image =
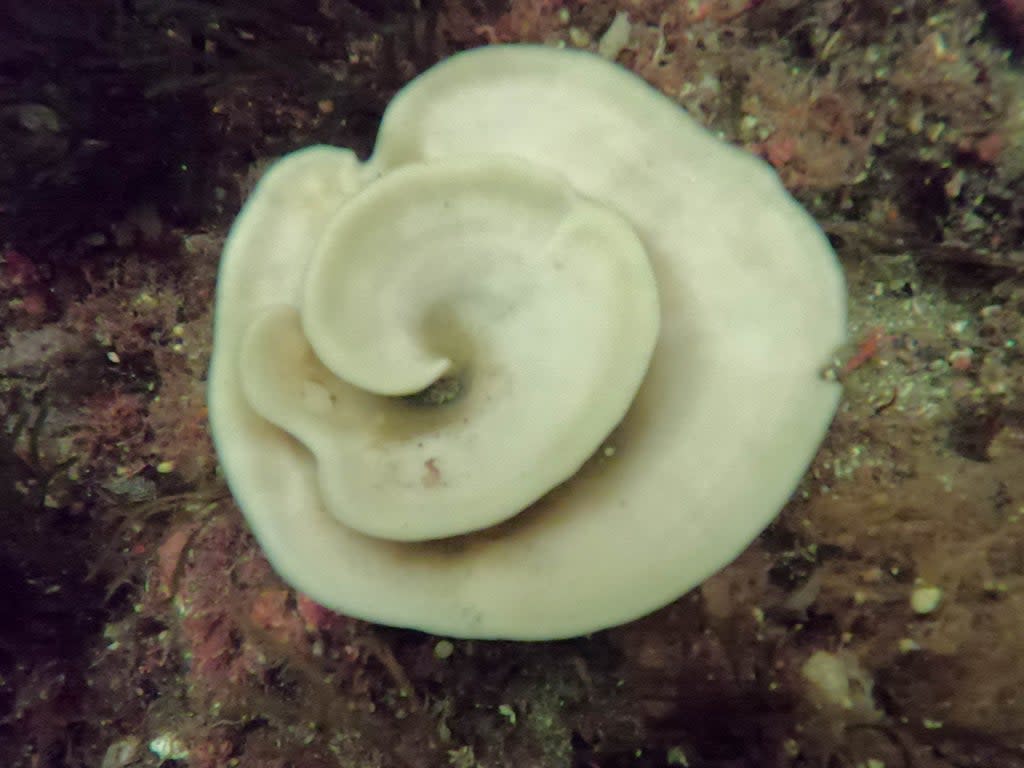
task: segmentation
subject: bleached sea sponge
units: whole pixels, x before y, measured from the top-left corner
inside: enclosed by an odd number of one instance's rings
[[[669,100],[626,71],[591,54],[533,46],[496,46],[458,54],[415,79],[396,96],[384,116],[374,154],[363,164],[349,149],[315,146],[280,159],[261,180],[231,230],[219,275],[209,395],[213,437],[230,487],[273,564],[288,582],[333,610],[373,621],[459,637],[541,639],[573,636],[634,619],[678,597],[731,560],[773,518],[801,477],[831,420],[840,390],[818,374],[845,336],[845,291],[841,271],[826,238],[764,163],[714,138]],[[455,396],[411,397],[441,387]]]

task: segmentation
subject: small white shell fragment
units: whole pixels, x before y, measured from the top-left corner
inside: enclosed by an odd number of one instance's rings
[[[138,760],[141,746],[141,740],[133,736],[128,736],[111,743],[105,753],[101,763],[101,768],[124,768]]]
[[[875,721],[880,715],[873,700],[873,680],[854,655],[843,651],[832,653],[825,651],[815,651],[800,669],[809,686],[810,699],[820,708],[837,710],[847,714],[854,714],[865,722]]]
[[[161,760],[181,760],[186,759],[189,755],[189,749],[185,742],[177,735],[171,732],[165,732],[151,740],[148,746],[150,751],[154,754]]]
[[[455,650],[454,645],[451,641],[444,639],[437,641],[434,647],[434,657],[440,660],[445,660],[451,657]]]
[[[915,587],[911,593],[910,602],[912,610],[919,615],[926,615],[935,611],[939,606],[943,597],[943,590],[939,587],[922,584]]]
[[[910,653],[921,649],[920,644],[913,639],[908,637],[909,638],[901,638],[898,643],[898,648],[901,653]]]
[[[614,18],[611,24],[601,37],[598,43],[597,52],[601,57],[611,61],[616,59],[629,42],[632,27],[627,12],[619,11]]]

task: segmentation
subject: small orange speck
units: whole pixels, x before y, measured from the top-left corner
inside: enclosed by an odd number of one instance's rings
[[[880,345],[885,336],[885,329],[881,327],[871,329],[860,343],[856,351],[848,361],[842,367],[839,374],[841,378],[858,369],[878,354]]]

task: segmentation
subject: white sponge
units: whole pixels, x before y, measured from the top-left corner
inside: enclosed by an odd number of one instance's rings
[[[220,272],[209,396],[213,436],[230,486],[270,559],[288,582],[334,610],[373,621],[461,637],[543,639],[576,635],[636,618],[676,598],[730,561],[773,518],[799,480],[830,422],[840,391],[818,374],[844,336],[845,294],[841,270],[824,236],[764,163],[714,138],[673,103],[628,72],[592,54],[532,46],[496,46],[459,54],[417,78],[397,95],[384,116],[373,157],[363,165],[350,150],[315,146],[279,160],[260,182],[231,231]],[[407,398],[442,379],[454,381],[458,396],[438,406]]]

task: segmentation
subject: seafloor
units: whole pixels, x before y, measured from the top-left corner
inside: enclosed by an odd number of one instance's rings
[[[1024,766],[1024,161],[1024,5],[1018,0],[619,0],[416,1],[8,0],[0,30],[0,762],[11,768],[151,768],[158,765],[215,768],[682,766],[701,768],[1007,768]],[[456,641],[370,625],[328,613],[275,578],[228,495],[208,439],[204,393],[216,269],[226,229],[268,158],[322,140],[367,150],[390,94],[419,71],[456,50],[501,41],[532,41],[595,49],[618,12],[630,32],[618,58],[727,139],[765,158],[831,237],[849,278],[852,346],[839,366],[846,395],[828,437],[792,502],[736,562],[696,590],[646,620],[577,640],[526,644]]]

